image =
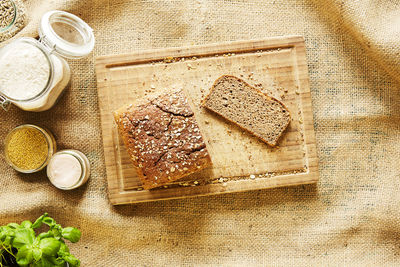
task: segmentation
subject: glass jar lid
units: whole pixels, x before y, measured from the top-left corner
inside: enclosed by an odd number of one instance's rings
[[[48,47],[58,55],[68,58],[79,58],[87,56],[94,48],[95,40],[92,28],[88,24],[78,17],[70,13],[56,10],[45,13],[42,18],[39,27],[39,33],[42,43]]]

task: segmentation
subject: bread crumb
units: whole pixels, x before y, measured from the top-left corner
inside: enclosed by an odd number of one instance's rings
[[[175,60],[174,59],[173,57],[168,57],[164,59],[164,62],[167,63],[171,63]]]

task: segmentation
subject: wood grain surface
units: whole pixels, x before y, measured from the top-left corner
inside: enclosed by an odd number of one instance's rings
[[[233,192],[312,183],[318,181],[318,159],[316,150],[309,82],[304,40],[300,35],[259,40],[241,41],[209,45],[151,50],[132,54],[103,56],[96,59],[96,68],[103,140],[110,201],[113,205]],[[125,104],[135,103],[143,96],[168,89],[182,88],[191,99],[194,112],[207,144],[214,166],[167,186],[150,190],[143,189],[117,131],[116,125],[113,120],[112,112]],[[282,101],[288,108],[293,118],[288,128],[281,138],[278,147],[272,148],[248,133],[200,107],[200,103],[216,79],[225,74],[236,75],[265,93]]]

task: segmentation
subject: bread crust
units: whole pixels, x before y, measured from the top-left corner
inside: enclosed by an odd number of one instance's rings
[[[244,80],[232,75],[222,75],[216,80],[214,82],[211,88],[209,93],[206,96],[201,103],[201,107],[206,108],[206,109],[215,113],[222,117],[228,121],[234,124],[240,128],[250,133],[264,142],[273,147],[275,147],[277,144],[280,138],[283,134],[287,128],[290,123],[290,119],[284,127],[284,130],[280,132],[280,133],[276,139],[276,143],[272,143],[266,140],[262,137],[258,135],[254,132],[242,126],[236,122],[217,111],[213,110],[209,108],[205,105],[206,101],[210,98],[211,93],[215,90],[215,86],[219,83],[220,80],[225,78],[226,77],[232,78],[235,79],[240,82],[243,83],[257,93],[267,100],[271,100],[276,102],[283,106],[283,107],[288,113],[288,114],[291,119],[291,115],[290,112],[287,108],[282,102],[275,98],[269,96],[265,94],[245,81]]]

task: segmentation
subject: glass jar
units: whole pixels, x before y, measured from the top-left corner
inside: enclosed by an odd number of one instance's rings
[[[9,39],[25,27],[26,21],[26,9],[24,3],[20,0],[0,0],[0,13],[2,13],[2,19],[0,22],[0,42],[7,41],[5,40]]]
[[[67,150],[63,150],[58,152],[51,158],[47,167],[47,175],[51,183],[56,187],[63,190],[69,190],[77,188],[86,183],[90,175],[90,164],[88,158],[81,152],[77,150],[69,149]]]
[[[53,135],[47,130],[38,126],[30,124],[25,124],[19,126],[15,128],[6,136],[4,148],[5,152],[5,158],[7,163],[17,171],[23,173],[32,173],[37,172],[45,168],[56,151],[57,148],[55,139]],[[46,142],[47,146],[47,154],[45,158],[41,164],[37,167],[33,168],[22,168],[15,162],[13,160],[10,156],[11,151],[10,142],[12,139],[14,134],[25,129],[31,129],[41,134],[44,138]],[[21,144],[25,149],[29,144]],[[20,152],[25,155],[22,156],[26,156],[27,153],[23,151]]]
[[[0,49],[0,104],[6,111],[10,103],[15,105],[24,110],[37,112],[47,110],[53,107],[70,81],[70,69],[68,64],[64,58],[81,58],[86,56],[93,50],[95,41],[93,31],[88,24],[78,17],[72,14],[62,11],[51,11],[44,14],[39,25],[39,40],[32,38],[20,38],[14,41]]]
[[[12,28],[17,18],[17,8],[15,2],[11,0],[6,0],[1,2],[0,6],[0,10],[4,13],[2,16],[3,18],[0,24],[0,33],[4,33]]]

